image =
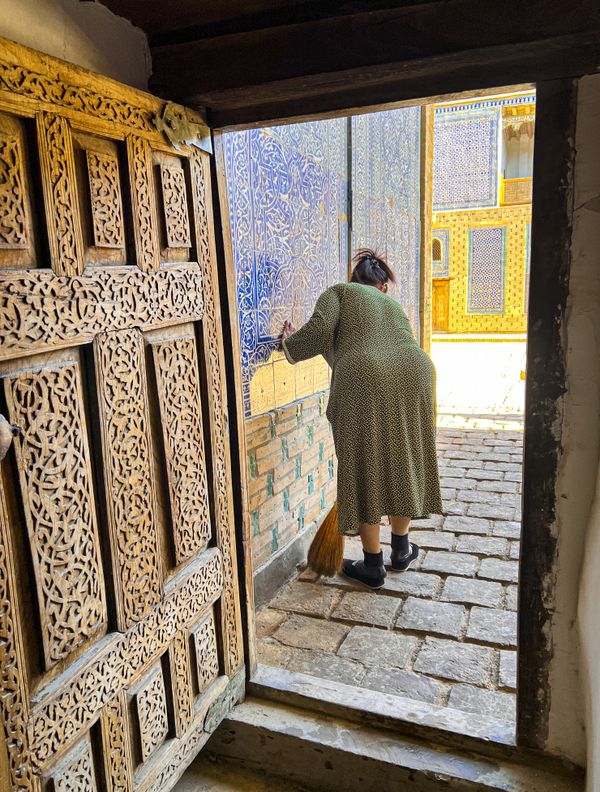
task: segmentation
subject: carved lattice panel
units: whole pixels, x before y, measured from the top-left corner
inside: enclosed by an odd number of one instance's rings
[[[143,340],[140,331],[132,330],[101,334],[96,337],[94,345],[99,393],[108,516],[111,538],[114,582],[117,594],[117,616],[120,629],[125,629],[144,617],[160,600],[162,578],[156,527],[156,502],[147,398]]]
[[[152,343],[152,349],[158,389],[163,437],[167,464],[169,491],[171,503],[176,562],[180,563],[207,546],[211,534],[209,499],[204,446],[202,412],[200,398],[200,383],[195,340],[193,336]]]
[[[5,377],[4,386],[10,420],[21,427],[23,435],[14,441],[21,483],[22,504],[28,531],[35,574],[46,669],[50,668],[106,629],[106,607],[86,430],[79,367],[75,361],[67,361],[39,370],[19,372]]]
[[[160,662],[158,662],[135,690],[131,692],[135,705],[135,709],[139,731],[139,746],[141,754],[141,761],[145,762],[164,742],[168,733],[168,720],[165,687],[162,669]]]
[[[176,736],[180,736],[188,728],[193,716],[193,698],[192,675],[190,652],[190,644],[187,630],[179,630],[169,649],[169,660],[174,708]]]
[[[156,218],[155,189],[153,175],[153,164],[151,147],[147,140],[134,135],[129,135],[127,139],[127,151],[131,189],[131,200],[133,212],[133,224],[136,249],[137,265],[144,271],[152,271],[158,269],[159,263],[159,242]]]
[[[189,247],[191,245],[185,174],[182,167],[170,166],[163,163],[160,168],[161,176],[163,210],[166,230],[167,246],[171,248]]]
[[[97,792],[97,787],[93,753],[89,737],[87,734],[47,777],[49,782],[46,787],[54,792]]]
[[[217,642],[214,618],[212,610],[202,621],[191,630],[194,643],[197,679],[199,694],[204,693],[210,685],[219,675],[219,663]]]
[[[74,209],[78,204],[78,198],[71,128],[68,121],[61,116],[53,113],[41,112],[37,116],[38,145],[46,210],[46,221],[52,268],[57,274],[71,276],[83,272],[83,245],[80,215]]]
[[[123,247],[124,241],[123,216],[119,179],[118,161],[116,157],[88,149],[86,153],[93,225],[94,244],[98,247],[117,248]]]
[[[101,726],[104,762],[104,769],[108,792],[132,792],[133,786],[132,782],[133,762],[131,753],[129,719],[125,694],[121,692],[104,705],[101,716]]]

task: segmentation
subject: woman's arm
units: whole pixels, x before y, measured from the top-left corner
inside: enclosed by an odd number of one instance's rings
[[[326,356],[332,349],[339,320],[340,302],[336,289],[330,288],[319,297],[313,315],[306,324],[297,331],[287,337],[285,335],[290,326],[286,323],[282,345],[283,350],[289,362],[293,364],[316,356],[320,354]]]

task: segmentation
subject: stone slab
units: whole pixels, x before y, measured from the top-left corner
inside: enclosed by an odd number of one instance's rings
[[[459,515],[464,515],[466,512],[468,507],[465,503],[457,501],[449,501],[443,503],[443,511],[444,515],[454,516]]]
[[[445,601],[459,602],[490,607],[501,607],[503,600],[503,588],[500,582],[493,581],[488,581],[451,576],[447,578],[440,598]]]
[[[365,669],[360,663],[328,653],[304,649],[295,648],[289,650],[286,665],[286,669],[299,673],[308,674],[321,679],[328,679],[350,685],[360,685],[365,674]]]
[[[510,547],[510,552],[509,554],[511,559],[516,560],[520,558],[520,541],[512,541]]]
[[[412,520],[411,525],[411,529],[426,530],[434,530],[442,526],[444,519],[442,515],[431,515],[426,518]]]
[[[424,675],[408,671],[391,668],[373,668],[368,670],[362,682],[361,687],[379,691],[388,694],[397,695],[430,703],[436,703],[446,687],[441,683]]]
[[[471,489],[476,489],[477,483],[473,478],[457,477],[442,477],[440,480],[440,486],[445,487],[464,490]]]
[[[473,577],[476,573],[480,562],[477,556],[454,552],[434,551],[428,551],[422,566],[423,571],[430,571],[468,576]]]
[[[452,687],[449,698],[448,706],[468,712],[472,712],[505,720],[512,721],[516,720],[516,695],[511,693],[493,691],[464,684],[457,684]]]
[[[347,626],[335,622],[294,614],[279,626],[272,636],[284,645],[293,647],[320,650],[335,653],[350,630]]]
[[[482,555],[503,557],[507,555],[509,551],[509,543],[507,539],[496,537],[465,535],[459,537],[456,552],[471,553]]]
[[[457,638],[462,634],[466,613],[466,609],[461,605],[409,597],[404,604],[401,612],[396,621],[396,627],[401,630],[408,630],[445,635]]]
[[[486,608],[475,606],[471,609],[467,631],[467,637],[476,640],[501,646],[516,646],[517,640],[517,616],[515,612],[498,609]]]
[[[501,504],[504,493],[486,491],[482,491],[478,489],[472,490],[461,490],[458,494],[458,499],[467,503],[497,504]]]
[[[477,488],[481,491],[503,493],[518,494],[520,490],[520,486],[518,482],[502,480],[494,481],[495,480],[480,481]]]
[[[451,550],[455,541],[455,535],[449,532],[440,530],[434,531],[414,530],[410,532],[410,539],[423,548],[430,548]]]
[[[499,676],[499,686],[505,688],[516,689],[517,683],[517,654],[515,651],[503,650],[500,653]]]
[[[259,662],[269,666],[284,668],[288,662],[290,651],[287,647],[278,643],[271,638],[267,638],[257,641],[257,658]]]
[[[481,561],[481,565],[478,573],[478,577],[509,582],[518,582],[518,562],[511,560],[501,560],[493,558],[486,558]]]
[[[504,476],[502,471],[479,469],[472,468],[472,469],[467,470],[465,477],[468,479],[473,479],[479,481],[487,481],[502,480]]]
[[[255,624],[256,636],[258,639],[266,637],[272,634],[273,632],[287,617],[287,613],[267,608],[262,608],[255,613]]]
[[[450,680],[485,685],[490,679],[495,650],[491,648],[446,639],[432,638],[427,637],[421,647],[414,666],[415,671]]]
[[[403,573],[392,572],[388,572],[384,587],[384,591],[402,594],[410,594],[423,597],[434,597],[441,587],[441,579],[438,575],[412,571],[409,570]]]
[[[417,638],[374,628],[364,627],[354,627],[347,636],[338,651],[338,656],[352,659],[362,663],[367,666],[404,668],[410,660],[418,645]]]
[[[492,535],[497,536],[514,539],[520,539],[521,535],[521,523],[517,521],[497,521],[492,524]]]
[[[353,591],[344,594],[343,598],[333,612],[331,618],[341,620],[354,622],[359,624],[374,625],[388,628],[393,625],[395,616],[401,604],[398,598],[376,593]]]
[[[481,535],[488,535],[491,531],[492,525],[489,520],[479,518],[460,516],[450,516],[445,519],[443,526],[444,531],[448,531],[456,533],[465,533]]]
[[[301,582],[296,581],[283,588],[270,604],[272,608],[327,618],[337,603],[341,595],[337,590],[323,585],[319,583]]]
[[[474,503],[468,506],[467,513],[468,516],[484,518],[495,520],[513,520],[515,516],[515,507],[498,504]]]
[[[508,585],[506,593],[506,608],[512,611],[516,611],[518,606],[518,586],[514,585]]]

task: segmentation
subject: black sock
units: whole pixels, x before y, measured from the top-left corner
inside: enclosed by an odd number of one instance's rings
[[[392,549],[398,552],[402,557],[408,554],[410,550],[409,541],[409,537],[408,533],[404,535],[399,535],[392,533],[391,538],[391,543]]]
[[[369,553],[363,550],[364,558],[364,562],[366,567],[383,567],[383,552],[381,551],[378,553]]]

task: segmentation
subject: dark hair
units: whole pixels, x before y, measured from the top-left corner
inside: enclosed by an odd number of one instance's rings
[[[390,281],[395,284],[396,279],[392,270],[384,259],[371,249],[364,248],[357,251],[353,258],[354,267],[351,278],[351,282],[368,285],[373,285],[384,284]]]

